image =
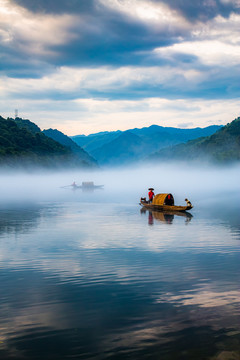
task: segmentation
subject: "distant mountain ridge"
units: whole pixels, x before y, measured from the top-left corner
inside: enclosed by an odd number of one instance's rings
[[[168,127],[163,127],[156,125],[151,125],[150,127],[136,128],[124,131],[104,132],[93,134],[87,136],[83,135],[72,136],[71,138],[98,161],[99,165],[116,165],[125,164],[138,161],[163,148],[174,145],[204,136],[208,136],[211,135],[221,128],[221,126],[215,125],[204,128],[183,129]]]
[[[120,131],[110,132],[103,132],[87,135],[89,136],[83,135],[70,136],[72,137],[70,138],[90,154],[95,150],[115,139],[123,132],[119,130]]]
[[[149,161],[172,160],[176,161],[177,160],[185,161],[187,160],[196,161],[198,160],[202,162],[204,161],[220,163],[227,163],[236,161],[240,161],[240,116],[230,123],[222,127],[215,133],[210,136],[198,138],[190,141],[184,144],[180,144],[170,147],[162,149],[154,154],[150,155],[148,158]]]
[[[129,163],[129,161],[136,161],[141,158],[141,154],[139,151],[140,148],[144,148],[144,141],[138,136],[130,131],[127,131],[122,133],[116,138],[99,148],[91,152],[96,158],[100,159],[101,164],[110,165],[114,164],[115,165],[124,165]]]
[[[60,143],[45,135],[37,125],[28,120],[24,120],[20,118],[12,119],[11,118],[5,119],[0,116],[0,165],[5,167],[16,168],[21,168],[30,167],[34,168],[38,167],[53,168],[89,167],[96,166],[96,162],[88,161],[88,157],[85,151],[83,150],[76,153],[71,148]]]
[[[0,117],[0,165],[6,165],[13,168],[24,166],[55,168],[90,167],[107,166],[117,166],[143,162],[152,162],[177,160],[208,161],[222,162],[240,161],[240,117],[225,126],[219,126],[215,125],[204,128],[183,129],[154,125],[140,129],[136,128],[124,131],[104,132],[87,135],[80,135],[69,137],[56,129],[41,130],[38,126],[29,120],[19,118],[13,119]]]

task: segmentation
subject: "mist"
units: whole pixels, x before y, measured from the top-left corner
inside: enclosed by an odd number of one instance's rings
[[[216,202],[228,205],[232,203],[238,204],[239,200],[240,187],[239,183],[240,173],[240,165],[228,167],[203,167],[184,164],[174,164],[162,164],[158,166],[146,166],[136,167],[116,168],[101,170],[90,170],[47,172],[42,171],[33,173],[19,172],[14,173],[12,172],[2,171],[0,176],[1,206],[7,203],[15,203],[20,204],[30,202],[44,202],[48,201],[61,202],[70,202],[74,201],[87,202],[99,202],[122,203],[137,205],[141,196],[147,196],[149,186],[153,187],[155,194],[160,193],[172,193],[175,199],[176,205],[185,205],[184,200],[187,196],[193,204],[194,208],[212,205]],[[93,191],[84,191],[81,189],[73,190],[70,185],[75,181],[78,186],[85,181],[93,181],[95,185],[104,185],[103,189],[97,189]]]
[[[194,354],[201,354],[211,341],[218,357],[220,347],[237,356],[239,325],[237,319],[239,304],[239,250],[240,238],[239,215],[240,165],[224,168],[191,166],[187,164],[162,164],[158,166],[123,168],[93,171],[69,171],[26,173],[2,172],[0,178],[1,199],[0,206],[0,237],[1,255],[0,259],[2,294],[2,322],[0,358],[11,358],[14,353],[16,358],[39,359],[39,350],[44,358],[83,358],[102,358],[102,354],[119,354],[119,360],[128,356],[145,360],[146,354],[153,359],[166,356],[165,340],[169,339],[169,358],[175,358],[176,353],[171,349],[179,349],[179,354],[188,354],[187,360]],[[140,196],[147,196],[149,186],[154,188],[155,194],[162,192],[172,192],[176,204],[183,205],[187,196],[194,206],[189,213],[173,214],[145,211],[139,206]],[[85,181],[92,181],[97,185],[104,185],[103,189],[98,188],[88,192],[70,185],[75,181],[78,186]],[[192,344],[198,344],[200,333],[203,339],[199,348],[192,348]],[[210,348],[208,358],[217,358]],[[94,348],[100,349],[98,354]]]

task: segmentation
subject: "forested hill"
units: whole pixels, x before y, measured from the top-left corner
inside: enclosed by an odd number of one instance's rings
[[[187,143],[165,148],[148,157],[148,161],[150,159],[154,161],[159,160],[189,160],[212,161],[220,163],[228,163],[238,161],[240,161],[240,116],[230,123],[223,127],[211,136],[199,138],[188,142]]]
[[[71,149],[73,153],[79,156],[84,160],[89,163],[95,165],[97,165],[97,161],[84,150],[78,145],[69,137],[58,130],[56,129],[48,129],[42,131],[46,136]]]
[[[10,167],[19,167],[34,166],[32,167],[41,166],[50,168],[63,167],[83,167],[93,166],[84,159],[73,153],[71,149],[48,137],[42,133],[39,127],[30,121],[16,118],[16,120],[10,119],[5,119],[0,116],[0,165]]]

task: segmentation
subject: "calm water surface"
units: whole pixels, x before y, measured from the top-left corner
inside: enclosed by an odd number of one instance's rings
[[[18,204],[6,203],[0,206],[0,359],[153,359],[174,360],[203,359],[234,360],[240,359],[240,311],[239,258],[240,240],[239,205],[222,206],[221,196],[212,206],[204,206],[204,201],[186,216],[166,215],[141,211],[137,202],[104,200],[109,195],[106,190],[102,195],[74,193],[65,191],[64,198],[52,201],[38,201]]]

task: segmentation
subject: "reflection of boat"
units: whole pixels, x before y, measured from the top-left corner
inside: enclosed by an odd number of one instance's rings
[[[145,208],[150,210],[163,211],[172,213],[172,212],[176,213],[177,212],[184,212],[188,210],[192,209],[193,205],[182,206],[178,206],[174,205],[174,199],[171,193],[166,193],[164,194],[157,194],[153,199],[152,203],[150,203],[145,199],[147,198],[141,198],[140,201],[140,205],[141,205]]]
[[[140,211],[141,211],[141,214],[146,214],[144,213],[148,212],[148,221],[149,225],[153,225],[154,221],[155,220],[165,223],[170,224],[173,222],[175,214],[177,216],[185,217],[183,218],[187,219],[185,221],[186,223],[190,222],[193,216],[193,215],[186,211],[170,211],[172,212],[166,211],[152,211],[151,209],[147,209],[144,207],[142,207]]]

